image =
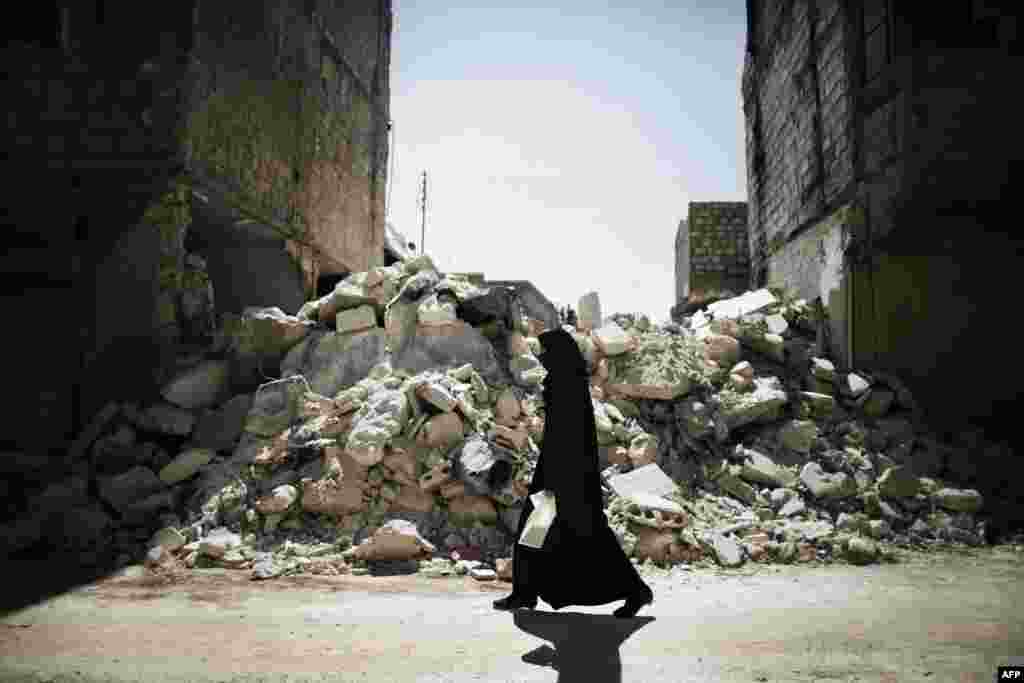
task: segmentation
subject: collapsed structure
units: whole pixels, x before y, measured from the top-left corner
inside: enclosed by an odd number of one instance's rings
[[[395,566],[438,574],[470,572],[479,579],[510,578],[512,536],[543,437],[545,412],[540,389],[546,373],[535,356],[545,324],[526,315],[504,288],[480,288],[464,276],[439,272],[428,255],[404,256],[394,263],[350,275],[291,315],[278,308],[249,308],[240,316],[222,315],[210,347],[180,361],[155,402],[108,404],[70,447],[73,476],[31,493],[24,511],[2,529],[8,555],[46,546],[71,551],[84,564],[238,568],[263,579],[297,571],[332,574]],[[709,562],[732,568],[745,562],[842,561],[860,564],[885,560],[893,545],[959,543],[978,546],[993,538],[984,511],[1001,502],[959,485],[981,448],[988,463],[1009,462],[1014,453],[1001,444],[950,445],[926,434],[912,394],[892,375],[838,371],[827,357],[821,308],[766,288],[712,304],[679,324],[655,325],[641,316],[600,316],[596,294],[581,304],[580,328],[569,328],[588,363],[606,495],[606,515],[628,555],[662,565]]]

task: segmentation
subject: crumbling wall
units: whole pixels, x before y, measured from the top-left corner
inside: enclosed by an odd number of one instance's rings
[[[203,7],[199,13],[190,79],[192,90],[182,132],[192,173],[202,190],[211,191],[210,202],[225,204],[238,213],[241,222],[273,226],[302,270],[310,292],[319,275],[365,270],[382,264],[384,237],[384,182],[387,136],[387,44],[390,34],[390,3],[365,2],[334,9],[279,0],[261,3],[258,10],[249,3],[221,3]]]
[[[749,255],[747,247],[747,202],[690,202],[687,222],[689,229],[689,290],[695,294],[702,292],[730,290],[738,293],[746,290],[749,279]]]
[[[690,261],[690,248],[689,227],[686,219],[682,219],[679,223],[675,239],[675,283],[674,300],[676,304],[684,301],[689,297]]]
[[[842,3],[786,0],[760,4],[749,33],[742,88],[746,127],[751,274],[756,285],[767,281],[767,256],[797,231],[818,220],[824,213],[837,208],[849,194],[854,172],[850,70],[848,63],[852,56],[848,42],[849,25]]]

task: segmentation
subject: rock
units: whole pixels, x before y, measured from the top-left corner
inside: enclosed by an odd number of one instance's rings
[[[451,323],[457,320],[456,307],[454,303],[443,301],[439,301],[437,295],[430,295],[423,299],[419,304],[417,310],[417,319],[419,324],[426,325],[441,325]]]
[[[977,490],[971,489],[962,489],[944,488],[931,495],[931,499],[939,506],[948,510],[956,512],[976,512],[982,508],[983,502],[983,498]]]
[[[167,401],[182,408],[191,409],[210,407],[220,402],[228,390],[230,377],[230,366],[227,361],[215,360],[207,360],[175,377],[162,389],[161,394]]]
[[[916,496],[921,488],[918,479],[908,468],[901,466],[895,466],[887,469],[877,481],[878,490],[881,495],[890,498],[903,498]]]
[[[736,454],[743,458],[739,476],[751,482],[782,488],[796,485],[797,475],[778,465],[769,457],[755,450],[736,445]]]
[[[345,444],[346,452],[362,465],[371,466],[379,462],[384,456],[384,446],[394,437],[401,433],[408,419],[410,411],[407,397],[404,392],[396,390],[383,390],[372,395],[364,406],[358,412]]]
[[[709,334],[704,339],[705,349],[704,351],[706,359],[715,361],[721,366],[733,366],[738,362],[741,356],[740,344],[738,340],[732,337],[718,334]]]
[[[473,495],[461,495],[448,500],[448,515],[451,523],[462,527],[473,527],[476,522],[492,526],[497,520],[497,511],[491,499],[485,496]]]
[[[855,398],[860,396],[870,388],[870,384],[858,375],[854,373],[849,373],[844,379],[842,387],[844,394],[848,395]]]
[[[512,558],[496,558],[495,563],[497,578],[503,581],[509,582],[513,582],[513,562]]]
[[[152,471],[145,467],[139,466],[123,474],[99,481],[99,493],[102,498],[120,512],[134,502],[145,498],[162,490],[166,486]]]
[[[514,455],[506,450],[490,444],[479,436],[472,436],[454,452],[455,477],[464,482],[473,493],[479,495],[491,495],[504,487],[511,478],[516,464]]]
[[[529,434],[527,430],[523,425],[518,425],[515,429],[502,425],[495,425],[490,435],[504,446],[516,450],[521,450],[525,448],[529,438]]]
[[[800,476],[801,480],[815,498],[824,499],[839,499],[846,498],[856,495],[856,485],[853,479],[844,473],[827,474],[817,463],[810,462],[803,467]]]
[[[636,494],[649,494],[659,496],[666,496],[678,490],[677,484],[665,474],[663,470],[656,464],[650,464],[637,468],[630,472],[613,476],[608,479],[608,484],[618,496],[632,498]]]
[[[308,383],[303,376],[295,376],[263,384],[256,393],[245,424],[245,432],[263,436],[276,436],[289,426],[297,416],[302,398],[311,390]]]
[[[873,389],[870,394],[862,409],[865,415],[869,417],[879,418],[887,413],[895,398],[895,394],[891,391],[883,389]]]
[[[426,447],[446,449],[462,439],[464,435],[464,424],[462,418],[454,412],[437,415],[426,421],[417,434],[417,441]]]
[[[360,332],[376,328],[377,324],[376,314],[374,308],[368,305],[364,305],[351,309],[337,312],[335,321],[336,331],[341,334]]]
[[[231,450],[234,446],[244,429],[246,418],[252,406],[253,394],[244,394],[232,398],[217,410],[207,412],[199,418],[192,437],[191,445],[200,448],[208,448],[212,450]]]
[[[274,488],[269,496],[259,498],[254,504],[254,508],[259,512],[263,514],[274,514],[286,512],[297,501],[299,492],[293,485],[285,484]]]
[[[494,409],[495,420],[499,424],[512,427],[516,426],[522,410],[520,402],[513,390],[506,388],[498,397]]]
[[[418,386],[416,390],[416,395],[442,412],[451,412],[456,406],[456,400],[448,390],[443,386],[437,383],[423,383]]]
[[[739,477],[741,470],[740,466],[729,466],[723,470],[719,476],[715,479],[715,483],[724,491],[730,494],[748,505],[752,505],[756,502],[757,496],[757,492],[748,484]]]
[[[456,367],[470,363],[482,377],[492,383],[498,383],[502,375],[493,347],[483,333],[461,320],[437,325],[418,325],[413,335],[399,348],[392,347],[392,364],[395,369],[415,374],[428,370]]]
[[[785,342],[782,336],[770,333],[767,333],[760,336],[754,336],[748,335],[743,338],[745,344],[755,351],[780,364],[785,363],[786,359],[785,354]]]
[[[620,326],[613,322],[609,322],[592,332],[591,337],[602,354],[611,357],[625,353],[632,348],[633,342],[631,335],[625,332]]]
[[[807,391],[802,391],[798,393],[800,400],[806,404],[811,417],[818,419],[826,420],[832,418],[835,413],[836,405],[835,398],[827,394]]]
[[[143,412],[139,412],[132,406],[125,406],[125,416],[136,426],[143,430],[176,436],[188,436],[193,430],[196,420],[192,413],[175,405],[161,402],[151,405]]]
[[[779,517],[784,518],[792,517],[804,512],[806,510],[806,506],[802,499],[794,497],[783,504],[777,513]]]
[[[168,511],[174,509],[176,502],[175,492],[168,490],[164,490],[128,504],[121,511],[122,516],[120,521],[123,525],[134,526],[140,526],[148,524],[163,511]]]
[[[160,480],[168,486],[173,485],[188,479],[194,475],[214,458],[216,454],[212,449],[198,448],[193,448],[184,451],[160,471],[159,476]]]
[[[770,502],[773,507],[778,508],[793,498],[797,497],[797,493],[793,490],[786,488],[778,488],[771,491],[769,495]]]
[[[299,374],[307,379],[310,390],[324,396],[334,396],[344,389],[351,387],[368,375],[373,368],[386,359],[385,346],[386,332],[379,328],[361,332],[346,333],[315,331],[290,351],[282,362],[282,376],[287,378]]]
[[[380,561],[411,560],[427,556],[436,551],[436,547],[421,537],[414,524],[405,520],[393,520],[384,524],[369,538],[354,549],[351,555],[358,559],[366,561]]]
[[[659,442],[658,437],[650,434],[640,434],[631,439],[628,456],[634,467],[641,467],[655,462],[657,458]]]
[[[662,352],[666,351],[673,355],[678,347],[657,348],[661,341],[650,341],[637,353],[624,354],[609,361],[609,375],[605,390],[610,395],[635,399],[645,399],[663,401],[673,401],[689,392],[693,382],[682,365],[671,362],[665,362]]]
[[[736,363],[730,370],[730,374],[736,374],[747,379],[752,380],[754,379],[755,373],[753,366],[747,361]]]
[[[790,420],[781,427],[777,434],[779,445],[797,453],[807,454],[818,437],[818,431],[817,426],[814,422],[806,420]]]
[[[869,530],[869,519],[862,513],[848,514],[844,512],[838,515],[835,527],[837,531],[847,531],[867,534]]]
[[[787,403],[788,399],[776,377],[754,378],[754,392],[739,394],[727,390],[719,393],[719,398],[727,400],[715,414],[715,422],[721,421],[729,430],[755,422],[769,422],[778,419],[781,407]]]
[[[844,555],[849,562],[856,565],[864,565],[872,563],[877,559],[878,553],[878,548],[871,540],[859,537],[851,537],[844,545]]]
[[[244,309],[237,329],[232,332],[231,346],[234,352],[242,359],[257,359],[270,364],[278,363],[285,353],[301,341],[313,327],[312,323],[297,316],[286,315],[279,307],[249,307]]]
[[[892,532],[889,522],[885,520],[869,520],[868,525],[867,533],[871,538],[880,539],[888,537]]]
[[[92,444],[103,432],[111,421],[117,416],[121,409],[119,404],[115,402],[109,402],[100,410],[96,414],[87,426],[79,434],[68,450],[69,460],[74,461],[85,455]],[[26,467],[20,463],[13,471],[18,472],[37,468],[30,466]],[[14,457],[1,457],[0,466],[5,462],[13,465]]]
[[[737,319],[747,314],[759,311],[777,302],[776,297],[767,289],[761,289],[756,291],[748,292],[741,296],[720,300],[709,305],[705,308],[716,320],[724,318]]]
[[[198,549],[200,554],[214,558],[220,558],[226,555],[229,551],[242,546],[242,540],[239,534],[234,533],[225,527],[219,527],[214,529],[201,541]]]
[[[470,286],[468,287],[459,287],[460,291],[454,291],[459,302],[457,312],[459,318],[474,326],[478,326],[493,322],[502,322],[509,331],[517,328],[516,321],[517,316],[513,316],[513,289],[503,286],[494,286],[486,289]],[[438,285],[438,291],[441,291],[445,283]]]
[[[497,575],[495,571],[487,568],[476,568],[469,570],[469,575],[473,578],[479,581],[492,581],[496,579]]]
[[[186,539],[177,529],[170,527],[164,527],[154,533],[150,540],[150,546],[155,547],[159,546],[170,552],[174,552],[182,548],[186,545]]]
[[[825,382],[832,383],[835,378],[835,369],[833,363],[827,359],[815,357],[811,359],[812,365],[811,371],[813,376]]]
[[[787,331],[789,326],[787,321],[782,315],[776,314],[773,314],[766,316],[764,321],[768,328],[770,334],[782,335]]]
[[[734,540],[719,533],[711,532],[701,537],[700,541],[714,556],[716,560],[721,566],[728,567],[737,567],[743,565],[743,556],[741,546]]]
[[[328,449],[324,454],[323,478],[315,480],[303,479],[301,505],[306,512],[324,514],[336,517],[341,517],[363,509],[363,490],[367,483],[368,469],[337,449]]]
[[[366,305],[382,305],[394,295],[395,291],[380,291],[381,277],[375,270],[357,273],[353,273],[337,284],[332,292],[319,299],[316,307],[318,320],[322,323],[334,324],[338,312]]]

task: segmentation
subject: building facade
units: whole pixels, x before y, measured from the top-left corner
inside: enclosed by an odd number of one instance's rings
[[[948,427],[975,423],[998,433],[1011,411],[1021,372],[1013,368],[996,382],[973,362],[991,355],[991,339],[985,331],[1001,328],[1016,299],[1005,278],[1017,267],[1022,242],[1006,224],[1011,173],[1022,157],[1014,110],[1004,100],[1022,65],[1015,22],[995,2],[963,0],[938,4],[893,0],[748,0],[748,39],[742,85],[745,120],[752,286],[781,285],[810,300],[820,298],[830,319],[833,354],[843,365],[882,370],[903,376],[934,420]]]

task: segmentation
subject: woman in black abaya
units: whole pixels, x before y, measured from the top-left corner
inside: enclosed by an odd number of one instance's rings
[[[496,609],[534,608],[538,597],[556,609],[571,605],[599,605],[623,599],[627,602],[614,612],[617,617],[632,617],[644,605],[653,602],[653,594],[623,551],[604,514],[598,459],[596,428],[585,361],[572,336],[561,328],[542,333],[539,338],[543,351],[539,359],[548,373],[544,383],[545,423],[541,452],[529,490],[530,494],[546,489],[555,494],[556,516],[540,550],[525,546],[517,542],[534,507],[528,496],[520,517],[513,557],[513,593],[493,603]],[[597,570],[588,578],[580,574],[590,568]]]

